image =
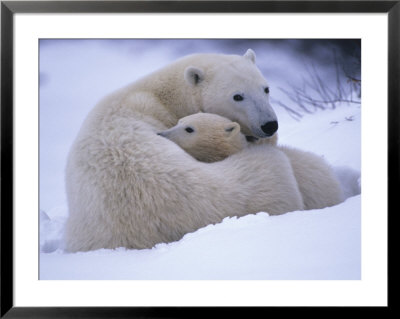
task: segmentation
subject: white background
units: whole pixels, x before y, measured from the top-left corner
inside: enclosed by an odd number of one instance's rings
[[[381,14],[140,14],[88,15],[42,14],[16,14],[15,19],[15,123],[15,155],[14,243],[15,259],[15,306],[147,306],[166,305],[183,306],[222,305],[229,306],[250,305],[267,306],[328,305],[381,306],[387,303],[387,91],[387,14]],[[38,38],[64,38],[362,38],[362,90],[363,94],[362,137],[362,280],[358,281],[38,281],[38,44]]]

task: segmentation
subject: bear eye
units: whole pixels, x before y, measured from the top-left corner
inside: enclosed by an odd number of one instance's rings
[[[270,92],[269,87],[266,87],[264,90],[265,93],[268,94]]]
[[[185,130],[186,132],[190,133],[194,132],[194,129],[190,127],[186,127]]]
[[[233,99],[236,101],[242,101],[244,99],[242,95],[238,94],[237,94],[233,96]]]

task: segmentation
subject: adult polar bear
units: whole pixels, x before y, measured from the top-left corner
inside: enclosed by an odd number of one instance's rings
[[[171,242],[179,239],[185,234],[212,223],[220,222],[225,216],[237,216],[263,211],[276,214],[303,209],[304,204],[288,158],[282,151],[271,145],[254,146],[221,162],[210,164],[198,162],[176,145],[155,134],[176,124],[179,118],[201,111],[218,114],[239,122],[244,133],[261,138],[273,136],[270,141],[275,142],[274,134],[277,129],[276,116],[268,101],[267,83],[255,65],[254,51],[248,50],[244,56],[203,54],[186,57],[105,98],[90,112],[71,148],[66,169],[66,186],[69,210],[65,231],[65,250],[70,251],[84,251],[102,248],[149,248],[160,242]]]

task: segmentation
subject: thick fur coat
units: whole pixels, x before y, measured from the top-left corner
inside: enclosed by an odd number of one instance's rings
[[[240,151],[247,147],[247,142],[244,135],[240,133],[240,125],[216,114],[206,113],[197,113],[185,117],[179,120],[177,125],[167,130],[163,131],[158,134],[167,138],[174,142],[195,158],[200,161],[209,163],[223,160],[227,157]]]
[[[222,160],[229,156],[242,150],[250,145],[246,140],[244,135],[240,132],[240,128],[239,124],[218,115],[207,113],[197,113],[180,119],[177,125],[159,134],[173,141],[198,160],[205,162],[213,162]],[[305,209],[317,209],[332,206],[341,202],[344,197],[341,186],[334,172],[329,164],[321,157],[315,154],[290,147],[284,146],[276,146],[286,154],[290,162],[303,199]]]
[[[239,123],[244,134],[259,137],[274,137],[277,129],[276,116],[268,101],[268,85],[254,63],[255,55],[250,49],[244,56],[203,54],[186,57],[130,85],[107,97],[94,107],[84,122],[70,151],[66,169],[66,185],[69,213],[65,230],[65,251],[84,251],[102,248],[149,248],[158,243],[178,240],[185,234],[212,223],[216,223],[228,216],[240,216],[261,211],[277,214],[304,209],[304,204],[290,162],[285,153],[271,144],[255,145],[216,163],[204,163],[197,161],[180,148],[156,133],[175,126],[180,118],[202,111],[221,115]]]

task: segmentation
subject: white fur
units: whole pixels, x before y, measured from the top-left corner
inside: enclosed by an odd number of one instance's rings
[[[248,145],[244,135],[240,133],[240,125],[216,114],[206,113],[197,113],[185,117],[179,120],[177,125],[167,130],[157,133],[173,141],[198,160],[204,162],[213,162],[222,160],[229,156],[238,152]]]
[[[289,161],[283,152],[271,145],[254,145],[222,161],[210,164],[198,162],[176,145],[155,133],[176,125],[179,118],[201,111],[216,113],[238,121],[247,134],[260,135],[258,127],[268,120],[277,120],[263,89],[266,83],[250,57],[219,55],[195,55],[180,60],[107,97],[92,110],[85,121],[70,151],[66,171],[66,186],[69,209],[65,232],[65,250],[70,251],[84,251],[102,248],[126,247],[131,248],[149,248],[160,242],[171,242],[179,239],[185,234],[211,223],[216,223],[228,216],[237,216],[264,211],[274,215],[303,208],[303,202]],[[232,97],[235,92],[243,92],[246,98],[239,109]],[[202,71],[194,79],[196,69]]]
[[[246,142],[244,135],[233,130],[226,133],[225,128],[235,128],[238,124],[220,116],[214,114],[204,113],[198,113],[186,117],[180,120],[177,125],[170,129],[162,132],[162,135],[174,141],[190,154],[201,161],[211,162],[223,159],[242,150],[250,144]],[[284,152],[289,159],[303,199],[305,209],[317,209],[332,206],[342,202],[343,199],[353,195],[358,191],[345,188],[338,181],[345,179],[342,177],[338,180],[337,175],[323,158],[312,153],[293,148],[282,146],[276,146]],[[342,175],[350,176],[351,171],[342,169]],[[188,134],[185,130],[186,126],[194,129],[194,132]],[[346,189],[346,194],[342,194],[342,189]],[[346,183],[346,185],[354,184],[356,183]]]
[[[289,159],[303,199],[305,209],[318,209],[335,205],[341,203],[344,199],[344,195],[339,181],[334,171],[328,163],[321,157],[315,154],[290,147],[284,146],[279,146],[279,149],[283,151]]]

